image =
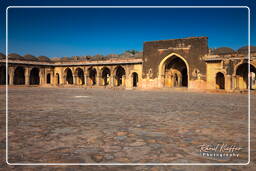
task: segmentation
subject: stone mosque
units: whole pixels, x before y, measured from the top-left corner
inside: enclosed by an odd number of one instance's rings
[[[124,57],[118,57],[114,55],[106,57],[103,56],[99,57],[77,57],[69,58],[65,57],[56,59],[43,56],[36,57],[31,55],[26,55],[22,56],[12,53],[8,55],[8,68],[6,71],[6,60],[7,56],[1,53],[0,56],[0,85],[8,84],[14,86],[64,86],[99,87],[109,88],[118,87],[128,89],[138,88],[142,89],[161,88],[175,88],[182,87],[190,89],[221,89],[226,91],[245,90],[249,89],[256,90],[256,46],[250,46],[250,59],[248,55],[248,46],[242,47],[236,50],[226,47],[222,47],[214,49],[208,47],[208,37],[190,37],[188,38],[153,41],[144,42],[143,52]]]

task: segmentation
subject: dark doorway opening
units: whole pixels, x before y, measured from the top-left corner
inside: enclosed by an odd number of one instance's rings
[[[17,67],[14,72],[14,80],[13,80],[15,85],[24,85],[25,83],[25,69],[22,67]]]
[[[33,68],[30,72],[30,85],[39,85],[40,81],[39,70],[38,68]]]
[[[225,81],[224,74],[220,72],[219,71],[216,75],[216,88],[219,89],[225,89]]]
[[[47,75],[47,84],[51,84],[51,74],[49,72]]]
[[[133,87],[137,87],[138,85],[138,75],[135,71],[133,74],[132,72],[133,83]]]

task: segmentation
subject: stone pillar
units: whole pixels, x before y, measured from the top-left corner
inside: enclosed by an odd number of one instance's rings
[[[41,68],[39,71],[39,85],[42,85],[43,83],[42,78],[43,80],[43,76]]]
[[[73,85],[76,85],[77,83],[77,79],[76,81],[77,77],[78,76],[73,75]]]
[[[225,80],[225,90],[231,90],[232,88],[232,76],[230,75],[226,75]]]
[[[162,75],[162,73],[159,77],[158,83],[158,87],[161,88],[163,88],[165,83],[164,81],[165,79],[165,75]],[[171,88],[173,85],[173,81],[171,81]],[[148,76],[147,78],[149,78]]]
[[[7,76],[9,75],[9,85],[13,85],[14,73],[14,68],[13,67],[9,67],[8,71],[8,75]],[[7,79],[8,81],[8,78]]]
[[[67,84],[67,82],[65,78],[67,77],[65,75],[61,77],[62,79],[62,84],[65,85]]]
[[[112,87],[116,86],[114,84],[114,75],[112,75],[114,74],[110,75],[109,79],[110,79],[109,85]]]
[[[29,78],[30,68],[25,68],[25,85],[27,85],[28,86],[30,81]]]
[[[87,75],[85,75],[85,85],[88,86],[89,86],[89,76]]]
[[[126,85],[126,76],[124,74],[122,77],[122,86],[125,87]]]
[[[236,89],[236,77],[237,76],[233,75],[231,80],[232,82],[232,89],[231,87],[232,90]]]
[[[88,79],[85,73],[84,76],[84,85],[87,85],[87,81]]]
[[[87,87],[88,83],[88,74],[86,66],[84,69],[84,83]]]
[[[41,70],[40,68],[40,74],[39,72],[40,76],[40,85],[44,85],[45,83],[45,71],[43,67]]]
[[[98,73],[97,72],[96,79],[96,86],[100,86],[100,77]]]
[[[55,80],[54,73],[53,70],[50,74],[51,78],[50,80],[50,84],[53,85],[55,84]]]
[[[57,75],[55,74],[53,74],[53,83],[56,87],[58,85],[57,82]]]

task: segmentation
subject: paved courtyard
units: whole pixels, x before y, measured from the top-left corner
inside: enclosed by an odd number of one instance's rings
[[[123,90],[109,89],[62,88],[43,88],[33,87],[27,88],[22,87],[18,88],[9,88],[9,163],[16,163],[130,163],[207,163],[226,162],[247,163],[248,129],[248,117],[247,94],[208,93],[166,90],[156,91]],[[239,152],[239,156],[219,158],[203,156],[199,149],[202,144],[210,145],[225,144],[229,146],[234,145],[242,148]],[[4,120],[5,116],[5,109],[1,107],[1,131],[5,130]],[[3,152],[5,140],[5,135],[1,133],[1,151]],[[1,87],[1,105],[5,103],[4,95],[5,91]],[[252,108],[252,122],[255,123],[255,108]],[[252,95],[252,105],[255,104],[256,95]],[[252,160],[255,160],[255,150],[252,150]],[[255,143],[255,136],[252,136],[252,143]]]

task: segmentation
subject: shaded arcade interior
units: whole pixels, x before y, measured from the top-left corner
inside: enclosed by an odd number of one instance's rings
[[[180,58],[176,56],[172,56],[166,60],[164,66],[164,86],[167,87],[187,87],[188,85],[188,70],[185,62]]]
[[[237,67],[236,74],[236,79],[235,88],[238,89],[249,89],[247,88],[254,90],[252,89],[256,89],[256,77],[255,79],[256,72],[256,68],[252,65],[247,63],[243,63]],[[249,69],[250,67],[250,71],[249,73]]]

